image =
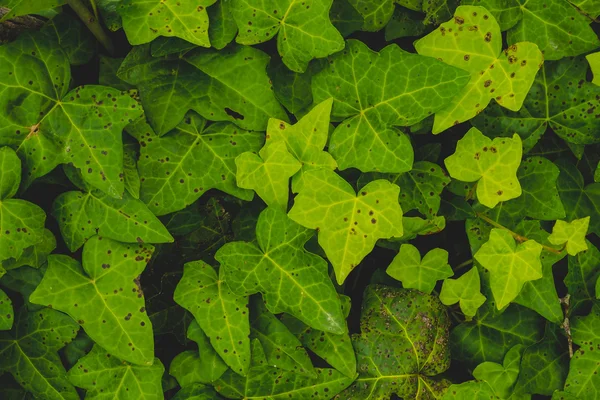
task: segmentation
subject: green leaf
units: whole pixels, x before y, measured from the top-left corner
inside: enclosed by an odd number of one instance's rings
[[[404,398],[416,398],[422,390],[424,398],[440,398],[447,384],[443,381],[437,381],[432,378],[445,371],[449,366],[450,361],[447,341],[449,322],[446,310],[436,298],[419,292],[393,288],[379,285],[369,285],[365,291],[361,316],[361,335],[353,335],[353,344],[357,355],[359,376],[352,386],[339,396],[344,399],[381,399],[388,398],[395,394]]]
[[[600,343],[600,305],[598,302],[594,302],[591,310],[589,314],[585,316],[581,316],[571,319],[571,330],[573,343],[583,347],[592,344]]]
[[[118,8],[121,4],[121,0],[94,0],[101,16],[107,28],[111,31],[119,31],[122,27],[122,21],[121,17],[118,12]]]
[[[35,268],[39,268],[46,263],[47,256],[56,248],[56,239],[50,230],[44,228],[41,241],[23,250],[23,254],[17,259],[12,258],[2,261],[0,268],[3,268],[8,271],[24,266],[30,266]]]
[[[215,257],[220,262],[226,281],[235,293],[249,295],[260,292],[263,294],[267,308],[274,314],[285,312],[290,314],[316,329],[337,334],[345,333],[346,327],[341,310],[340,301],[327,273],[327,263],[320,257],[303,249],[304,245],[312,237],[313,232],[295,223],[278,209],[269,207],[260,214],[256,227],[257,244],[245,242],[228,243],[219,249]]]
[[[399,38],[420,36],[429,31],[428,30],[422,19],[422,15],[414,11],[400,7],[396,7],[392,17],[389,22],[385,27],[385,37],[388,42]]]
[[[484,135],[476,128],[471,128],[458,143],[454,154],[445,159],[445,164],[451,177],[466,182],[477,182],[477,197],[480,203],[492,209],[500,202],[519,197],[522,193],[521,186],[517,178],[517,172],[522,156],[522,143],[519,135],[514,135],[512,139],[504,138],[496,138],[492,140]]]
[[[146,137],[140,141],[141,147],[139,170],[142,181],[141,190],[141,198],[155,215],[162,215],[180,210],[194,202],[210,189],[217,189],[245,200],[252,200],[253,192],[237,187],[235,179],[236,173],[235,158],[247,151],[257,151],[263,142],[263,135],[255,132],[247,132],[229,123],[213,124],[207,128],[205,119],[191,111],[184,120],[172,131],[161,137]]]
[[[248,299],[232,292],[223,278],[223,271],[219,270],[219,276],[211,266],[201,261],[196,261],[185,264],[184,269],[184,274],[175,291],[174,298],[177,303],[191,312],[202,330],[210,340],[210,342],[223,361],[237,373],[244,376],[248,373],[250,362],[249,318],[247,309]]]
[[[123,192],[123,181],[121,175],[123,167],[123,156],[121,132],[125,125],[143,113],[138,103],[127,94],[104,86],[81,86],[69,92],[68,87],[71,77],[68,58],[57,43],[57,39],[43,33],[34,34],[24,33],[16,41],[0,47],[0,59],[6,60],[1,63],[0,74],[5,77],[0,84],[0,90],[3,94],[0,98],[0,144],[17,148],[17,152],[24,161],[25,186],[29,185],[33,180],[46,174],[60,163],[71,163],[84,172],[83,177],[86,182],[114,197],[120,197]],[[16,102],[22,105],[18,108],[12,107]]]
[[[410,171],[413,161],[413,151],[408,137],[393,127],[413,125],[446,106],[454,96],[468,81],[468,73],[430,58],[406,52],[395,45],[389,45],[378,53],[374,52],[361,42],[349,39],[345,50],[331,57],[328,67],[313,77],[312,86],[314,101],[318,103],[332,96],[334,100],[332,120],[341,122],[333,132],[328,149],[338,163],[340,169],[357,168],[364,172],[373,171],[396,173]]]
[[[335,0],[332,5],[330,11],[329,16],[332,23],[335,27],[345,38],[354,32],[360,30],[363,24],[363,19],[361,15],[349,2],[349,0]]]
[[[428,252],[422,259],[418,248],[410,244],[402,244],[400,250],[386,270],[387,274],[399,281],[401,281],[404,288],[416,289],[430,295],[439,280],[444,280],[454,274],[448,262],[448,252],[440,248],[436,248]]]
[[[245,46],[232,46],[220,52],[199,49],[190,51],[183,56],[175,59],[154,59],[149,52],[149,46],[134,47],[119,69],[118,76],[129,83],[136,85],[140,92],[140,98],[150,125],[159,136],[175,128],[183,119],[188,110],[192,109],[208,120],[217,121],[231,121],[243,129],[265,131],[269,117],[287,120],[285,112],[274,96],[266,71],[269,56],[260,50]]]
[[[600,86],[600,52],[589,54],[586,57],[589,63],[592,72],[594,76],[592,82],[594,84],[598,86]]]
[[[294,72],[304,72],[310,60],[314,58],[322,58],[344,49],[344,42],[341,35],[329,20],[329,11],[333,0],[319,0],[304,4],[300,2],[287,0],[235,0],[232,6],[232,12],[239,30],[236,42],[246,45],[252,45],[265,42],[277,35],[277,49],[285,65]]]
[[[14,312],[12,302],[10,298],[4,291],[0,289],[0,331],[6,330],[10,330],[12,328],[14,319]]]
[[[569,255],[574,256],[580,252],[588,249],[585,237],[587,234],[590,218],[588,215],[586,218],[576,219],[570,222],[560,220],[556,221],[551,234],[548,239],[553,245],[561,245],[565,244],[566,249]]]
[[[519,375],[519,371],[523,346],[521,345],[516,345],[507,352],[502,365],[494,362],[485,362],[478,365],[473,371],[473,376],[478,380],[487,382],[501,398],[509,398],[511,394],[511,390]]]
[[[50,9],[59,7],[67,2],[66,0],[7,0],[1,5],[11,10],[3,16],[0,20],[2,22],[15,17],[30,14],[36,14]]]
[[[209,19],[206,7],[212,5],[217,0],[188,1],[184,0],[176,4],[166,3],[159,0],[140,1],[132,0],[125,0],[117,9],[122,18],[123,27],[127,35],[127,39],[131,45],[138,45],[150,42],[159,36],[176,37],[182,38],[199,46],[210,47],[208,32]]]
[[[270,119],[267,129],[267,144],[272,143],[283,142],[286,144],[288,152],[294,156],[302,165],[300,173],[293,176],[292,181],[292,188],[294,192],[300,190],[303,184],[303,177],[306,172],[312,169],[318,169],[323,168],[336,170],[337,164],[330,154],[323,150],[327,143],[329,130],[329,119],[332,107],[332,99],[328,99],[316,105],[294,125],[290,125],[283,121],[275,119]]]
[[[564,387],[565,392],[580,399],[598,399],[600,396],[600,379],[598,373],[600,366],[600,354],[596,348],[589,349],[587,348],[580,348],[575,353],[570,363],[569,373],[566,380]]]
[[[384,180],[376,180],[363,187],[357,195],[351,185],[333,171],[322,169],[307,172],[304,177],[309,184],[305,185],[295,199],[294,205],[288,214],[291,219],[310,229],[317,229],[319,243],[324,250],[335,271],[338,284],[342,284],[350,273],[374,247],[378,239],[402,236],[402,211],[397,201],[399,193],[399,187]]]
[[[588,307],[596,298],[595,284],[600,275],[600,272],[597,267],[600,262],[600,252],[597,247],[588,242],[588,250],[583,251],[574,256],[568,258],[568,272],[564,280],[570,295],[570,313],[575,314],[577,310],[583,307]]]
[[[237,27],[232,12],[233,0],[222,0],[217,2],[208,8],[209,22],[209,35],[211,46],[219,50],[223,49],[226,46],[234,39],[237,33]]]
[[[21,386],[38,398],[53,400],[75,400],[80,399],[75,389],[67,379],[66,372],[58,355],[57,351],[70,342],[76,335],[79,327],[70,317],[54,310],[46,308],[28,313],[23,306],[17,315],[13,331],[0,333],[0,371],[9,372]]]
[[[52,37],[57,39],[64,52],[67,54],[71,65],[82,65],[88,63],[94,55],[96,51],[96,44],[94,38],[88,28],[81,22],[79,18],[73,17],[65,13],[61,13],[51,19],[48,23],[44,25],[41,31]]]
[[[82,358],[89,353],[94,345],[94,343],[89,337],[83,330],[79,330],[77,336],[61,350],[62,355],[65,361],[65,365],[67,368],[71,368]]]
[[[214,390],[213,388],[197,383],[190,386],[180,389],[175,395],[172,399],[175,400],[210,400],[221,399]]]
[[[267,361],[267,365],[284,370],[316,378],[316,374],[309,356],[299,340],[295,337],[279,319],[267,310],[265,306],[261,304],[262,300],[257,299],[253,304],[252,310],[253,318],[251,322],[251,339],[258,339],[264,351]]]
[[[127,245],[105,238],[95,236],[88,241],[84,247],[82,256],[83,268],[79,262],[67,256],[61,255],[53,255],[48,258],[48,268],[42,281],[30,297],[31,303],[48,305],[69,315],[82,326],[91,339],[115,356],[132,363],[143,365],[152,365],[154,357],[154,345],[151,322],[145,312],[145,304],[142,291],[136,279],[144,269],[154,249],[148,245]]]
[[[486,301],[486,297],[480,293],[480,277],[476,267],[474,267],[457,279],[445,279],[439,296],[441,302],[445,305],[449,306],[458,302],[462,312],[468,317],[473,317],[481,305]]]
[[[543,56],[535,44],[526,42],[514,44],[502,53],[502,38],[499,26],[494,17],[485,8],[473,6],[461,6],[456,9],[454,18],[415,43],[415,48],[419,54],[435,57],[451,65],[462,69],[470,74],[470,80],[466,87],[455,96],[451,104],[436,113],[434,122],[433,133],[439,133],[459,123],[469,120],[485,109],[493,98],[501,106],[513,111],[520,109],[539,69],[543,61]]]
[[[58,221],[62,236],[69,249],[74,252],[84,244],[88,238],[96,234],[112,239],[128,243],[164,243],[173,241],[172,237],[161,223],[143,203],[125,192],[122,199],[115,199],[97,190],[86,193],[74,191],[61,194],[55,200],[53,205],[52,214]]]
[[[286,211],[289,197],[289,179],[302,168],[302,164],[295,159],[288,151],[285,142],[278,141],[266,144],[260,151],[258,155],[252,152],[246,152],[241,154],[235,159],[235,163],[237,170],[236,178],[238,186],[245,189],[251,189],[255,191],[267,205]]]
[[[513,237],[505,229],[492,229],[489,240],[479,250],[474,256],[490,273],[491,288],[498,310],[502,309],[518,296],[525,282],[542,278],[542,266],[540,260],[542,246],[532,239],[517,245]]]
[[[490,106],[480,115],[472,121],[475,126],[493,136],[512,136],[515,132],[521,136],[526,151],[530,150],[549,127],[560,137],[569,143],[578,144],[588,144],[600,142],[600,118],[596,117],[600,108],[600,87],[586,81],[587,61],[582,57],[564,59],[559,62],[545,62],[537,76],[525,100],[521,109],[516,112],[506,110],[496,105]]]
[[[394,0],[347,0],[361,15],[364,21],[362,29],[366,31],[378,31],[386,25],[392,16],[394,9]]]
[[[123,164],[124,184],[125,188],[134,199],[139,199],[140,189],[141,184],[137,165],[138,153],[138,146],[134,143],[125,143],[123,150],[124,154]]]
[[[103,399],[107,398],[123,400],[132,398],[161,400],[164,398],[161,383],[161,378],[164,371],[164,367],[159,359],[155,357],[151,365],[137,365],[122,361],[108,353],[96,344],[89,354],[80,359],[76,365],[69,370],[68,377],[71,383],[86,390],[86,399]]]
[[[268,67],[268,73],[273,83],[273,87],[274,93],[278,101],[291,113],[300,116],[313,101],[311,86],[311,80],[313,76],[324,68],[326,64],[326,60],[320,60],[310,63],[306,72],[302,73],[294,72],[290,70],[278,59],[273,59]]]
[[[122,80],[117,76],[117,72],[122,63],[124,59],[122,58],[114,58],[108,57],[104,55],[100,55],[99,66],[99,84],[112,87],[116,89],[126,91],[134,88],[133,86]],[[139,118],[145,119],[143,116]]]
[[[464,399],[481,400],[500,400],[501,398],[497,395],[487,381],[468,381],[460,384],[454,384],[449,387],[442,399],[445,400],[460,400]]]

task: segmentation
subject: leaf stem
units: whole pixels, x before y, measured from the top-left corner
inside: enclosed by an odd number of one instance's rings
[[[518,234],[495,221],[485,215],[481,213],[477,212],[476,216],[494,227],[506,230],[512,236],[519,242],[525,242],[529,240],[527,237]],[[564,249],[557,249],[541,244],[544,250],[553,253],[557,254],[561,254]]]
[[[98,20],[83,3],[82,0],[66,0],[69,5],[76,13],[96,38],[100,42],[110,55],[114,55],[114,47],[112,42],[103,29]]]
[[[559,300],[563,306],[564,314],[565,315],[563,323],[561,325],[565,332],[567,336],[570,359],[573,357],[573,344],[569,318],[568,316],[569,312],[570,300],[570,294],[567,295]]]
[[[460,264],[456,267],[455,266],[454,271],[456,271],[468,266],[472,264],[473,263],[473,259],[470,259]]]
[[[91,6],[95,17],[96,17],[97,20],[99,17],[96,1],[94,0],[89,0]]]

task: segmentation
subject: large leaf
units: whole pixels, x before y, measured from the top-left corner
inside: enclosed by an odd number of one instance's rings
[[[209,20],[206,8],[217,0],[207,0],[195,1],[183,0],[175,4],[158,0],[147,0],[143,1],[131,0],[125,0],[117,9],[122,18],[123,26],[130,44],[137,45],[148,43],[159,36],[176,37],[182,38],[199,46],[210,47],[208,31]]]
[[[568,266],[568,272],[564,280],[570,295],[570,312],[574,314],[581,308],[588,306],[597,298],[595,288],[600,272],[597,267],[600,263],[600,252],[597,247],[588,242],[588,250],[581,252],[576,256],[569,257]]]
[[[564,59],[559,62],[546,62],[538,73],[521,109],[515,112],[493,105],[473,120],[473,124],[487,133],[496,136],[512,136],[515,132],[519,134],[523,140],[526,151],[532,148],[549,127],[554,132],[567,142],[577,144],[588,144],[600,142],[600,118],[595,116],[600,114],[600,87],[586,81],[587,61],[582,57]]]
[[[277,34],[277,48],[282,60],[290,70],[304,73],[310,60],[314,58],[322,58],[344,49],[344,42],[341,35],[329,20],[329,12],[333,0],[313,0],[306,2],[299,2],[295,0],[235,0],[232,7],[232,12],[238,26],[239,32],[236,41],[241,44],[252,45],[270,40]]]
[[[154,249],[148,245],[128,245],[105,238],[95,236],[85,244],[82,257],[83,265],[68,256],[60,255],[53,255],[48,258],[48,268],[42,281],[30,297],[30,301],[36,304],[50,305],[55,309],[65,312],[81,325],[91,339],[115,356],[129,362],[144,365],[152,365],[154,358],[154,343],[151,323],[146,313],[143,293],[136,279],[144,269]]]
[[[432,378],[449,368],[450,359],[447,344],[449,320],[445,309],[436,298],[418,292],[377,285],[371,285],[366,288],[363,302],[361,318],[361,334],[353,335],[353,343],[357,356],[359,376],[352,386],[340,395],[340,398],[357,400],[390,398],[394,393],[403,398],[417,398],[422,395],[426,398],[440,398],[448,384],[443,381],[437,381]]]
[[[80,398],[75,389],[67,379],[66,373],[57,351],[75,338],[79,327],[70,317],[54,310],[46,308],[28,313],[23,306],[18,314],[13,332],[6,332],[0,333],[0,371],[5,371],[11,373],[17,382],[37,398],[53,400],[76,400]]]
[[[308,228],[318,230],[318,242],[324,250],[335,271],[337,282],[341,285],[350,273],[374,247],[378,239],[396,237],[401,237],[403,233],[402,222],[402,211],[398,203],[399,187],[384,180],[376,180],[363,187],[357,194],[349,183],[332,171],[322,169],[310,171],[305,174],[305,181],[310,183],[303,186],[289,213],[291,219]]]
[[[347,330],[342,313],[340,301],[327,273],[327,263],[320,257],[303,249],[305,244],[313,235],[313,232],[300,226],[287,217],[285,213],[275,208],[270,207],[261,213],[256,226],[257,244],[245,242],[228,243],[219,249],[215,257],[220,262],[226,280],[234,292],[245,295],[249,295],[259,292],[263,293],[267,308],[274,314],[285,312],[294,316],[313,328],[341,335]]]
[[[210,340],[212,345],[228,366],[237,373],[246,376],[250,365],[250,353],[248,299],[233,293],[223,278],[223,271],[216,272],[213,267],[201,261],[187,263],[184,267],[184,274],[175,291],[174,298],[177,303],[191,312],[202,330]]]
[[[599,373],[600,367],[600,353],[596,347],[591,348],[593,349],[583,347],[576,351],[570,363],[569,373],[566,379],[564,386],[565,392],[574,396],[579,399],[596,399],[600,398],[600,377]]]
[[[522,193],[521,186],[517,178],[517,170],[521,161],[522,153],[522,143],[519,135],[514,135],[512,139],[504,138],[489,139],[476,128],[471,128],[457,144],[455,153],[444,160],[450,176],[464,182],[477,182],[477,197],[480,203],[492,209],[500,202],[519,197]]]
[[[486,301],[486,297],[480,293],[480,277],[477,268],[474,267],[457,279],[445,279],[439,296],[441,302],[445,305],[450,305],[458,303],[463,313],[470,318],[474,316],[481,305]]]
[[[149,46],[140,46],[134,48],[122,63],[118,74],[120,78],[138,87],[140,91],[140,98],[151,126],[158,135],[162,135],[176,127],[183,119],[188,110],[192,109],[208,120],[217,121],[230,121],[244,129],[264,131],[270,117],[287,120],[285,112],[274,96],[265,68],[270,58],[260,50],[244,46],[233,46],[219,52],[199,49],[193,50],[178,58],[156,59],[150,55]]]
[[[449,64],[462,69],[470,74],[470,80],[467,86],[455,96],[450,105],[435,114],[433,133],[439,133],[459,123],[469,120],[485,109],[491,100],[495,99],[498,104],[514,112],[520,109],[537,72],[543,62],[543,56],[535,44],[526,42],[515,44],[502,53],[502,38],[499,26],[494,17],[486,8],[471,6],[461,6],[456,9],[454,18],[414,44],[418,53],[438,58]]]
[[[469,73],[431,58],[405,52],[395,45],[389,45],[377,54],[360,41],[349,40],[344,51],[333,56],[328,67],[312,78],[313,99],[318,103],[330,97],[334,98],[332,121],[342,121],[333,132],[329,145],[329,150],[342,170],[353,167],[362,171],[405,172],[410,170],[413,162],[413,151],[408,137],[393,127],[413,125],[447,106],[454,96],[469,80]]]
[[[121,134],[123,127],[143,113],[138,103],[125,93],[103,86],[81,86],[69,92],[70,74],[69,60],[57,42],[57,38],[43,33],[35,34],[23,33],[17,41],[0,47],[0,74],[4,77],[0,86],[0,127],[0,144],[13,146],[24,161],[25,185],[49,172],[59,163],[72,163],[83,172],[83,178],[90,184],[114,197],[121,197],[124,188],[122,179],[123,155]]]
[[[103,350],[100,346],[95,345],[90,352],[79,360],[68,372],[69,381],[75,385],[86,390],[86,399],[105,399],[109,397],[113,399],[124,400],[133,398],[153,400],[160,400],[164,398],[161,384],[161,380],[164,368],[158,357],[154,359],[152,365],[137,365],[122,361]]]
[[[144,137],[141,141],[141,149],[139,165],[140,177],[142,181],[141,190],[141,198],[155,215],[162,215],[180,210],[194,202],[208,190],[215,188],[245,200],[251,200],[253,193],[238,187],[235,180],[236,173],[235,158],[246,151],[258,151],[264,139],[263,135],[253,132],[248,132],[229,123],[214,124],[207,128],[204,119],[194,112],[190,112],[184,120],[173,130],[163,137]]]

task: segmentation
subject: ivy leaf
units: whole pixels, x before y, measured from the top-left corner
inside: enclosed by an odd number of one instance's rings
[[[387,41],[389,41],[405,37],[413,37],[420,36],[429,31],[427,27],[422,19],[422,15],[416,12],[400,7],[396,7],[392,16],[389,22],[385,27],[385,37]],[[451,12],[444,20],[451,16]]]
[[[360,30],[363,24],[363,19],[361,15],[349,2],[349,0],[335,0],[332,5],[329,13],[330,19],[333,24],[345,38],[354,32]]]
[[[445,305],[449,306],[458,302],[462,312],[468,317],[472,318],[476,313],[480,306],[486,301],[486,297],[480,293],[480,277],[477,268],[474,267],[457,279],[445,279],[439,296],[441,302]]]
[[[568,272],[564,280],[570,295],[570,313],[575,314],[581,307],[588,307],[596,298],[595,284],[600,275],[600,272],[597,267],[600,262],[600,252],[597,247],[588,242],[588,249],[568,258]]]
[[[519,134],[523,140],[526,151],[531,149],[549,128],[560,137],[569,143],[578,144],[590,144],[600,142],[600,118],[595,116],[600,114],[600,87],[586,81],[587,61],[582,57],[564,59],[558,62],[550,63],[544,63],[533,84],[525,100],[521,109],[516,112],[506,110],[496,105],[490,107],[472,121],[475,126],[494,136],[511,136],[515,133]]]
[[[399,281],[401,281],[404,288],[415,289],[425,293],[431,294],[438,280],[444,280],[453,275],[452,269],[448,263],[448,253],[445,249],[437,248],[430,251],[421,259],[420,251],[414,246],[410,244],[402,244],[400,250],[386,270],[387,274]]]
[[[144,269],[154,249],[148,245],[128,245],[95,235],[84,246],[82,258],[83,265],[68,256],[54,255],[48,257],[48,268],[42,280],[30,297],[31,303],[48,305],[69,315],[82,326],[91,339],[115,356],[134,364],[151,365],[154,359],[154,345],[151,322],[145,312],[143,293],[136,279]]]
[[[384,180],[376,180],[363,187],[357,195],[351,185],[333,171],[322,169],[310,171],[305,174],[305,181],[311,183],[304,186],[296,198],[293,206],[289,213],[289,217],[296,222],[310,229],[317,229],[319,243],[324,250],[335,271],[338,284],[342,284],[350,273],[374,247],[378,239],[396,237],[401,237],[403,233],[402,222],[402,211],[398,203],[399,187]]]
[[[103,399],[109,396],[113,399],[141,398],[150,400],[154,399],[158,400],[164,398],[161,383],[164,368],[159,358],[154,358],[152,365],[137,365],[122,361],[108,353],[96,344],[89,353],[78,361],[76,365],[69,370],[68,377],[71,383],[86,390],[86,399]]]
[[[82,65],[88,63],[94,55],[96,51],[96,45],[93,37],[89,29],[82,23],[80,19],[69,15],[65,13],[60,13],[54,17],[46,24],[42,27],[41,31],[49,35],[57,38],[60,45],[68,57],[71,65]]]
[[[555,245],[561,245],[565,244],[566,249],[569,255],[574,256],[578,254],[579,252],[587,250],[588,248],[585,238],[587,234],[590,218],[588,215],[586,218],[576,219],[570,222],[559,220],[554,225],[552,233],[548,238],[549,242]]]
[[[133,89],[134,87],[121,79],[117,76],[117,72],[124,59],[122,58],[113,58],[102,55],[99,55],[99,84],[105,86],[109,86],[119,90],[127,91]],[[137,119],[145,119],[143,116]]]
[[[353,335],[353,344],[357,355],[359,378],[339,397],[346,399],[388,398],[395,394],[403,398],[417,398],[421,393],[428,398],[439,398],[448,384],[434,380],[435,375],[442,373],[448,368],[450,362],[448,349],[444,344],[448,337],[449,320],[444,307],[433,297],[418,292],[377,285],[369,285],[365,291],[361,316],[361,335]]]
[[[592,83],[598,86],[600,86],[600,52],[595,52],[597,53],[588,54],[586,57],[590,66],[591,70],[593,74],[593,78]]]
[[[277,35],[277,49],[285,65],[294,72],[304,72],[310,60],[314,58],[322,58],[344,49],[344,42],[341,35],[329,20],[329,11],[333,0],[320,0],[303,4],[299,2],[287,0],[271,0],[267,1],[251,0],[236,0],[232,7],[232,12],[239,30],[236,42],[246,45],[253,45],[265,42]]]
[[[365,172],[370,171],[397,173],[410,171],[414,156],[408,137],[393,127],[413,125],[445,107],[459,90],[469,81],[468,73],[430,58],[406,52],[395,45],[389,45],[377,54],[360,41],[349,40],[344,51],[332,56],[328,67],[314,76],[312,82],[314,101],[319,103],[330,97],[334,99],[332,120],[341,122],[334,131],[330,139],[329,150],[342,170],[353,167]],[[368,78],[358,80],[357,76]]]
[[[71,163],[83,171],[86,182],[114,197],[120,197],[123,192],[122,168],[123,156],[121,132],[125,125],[143,113],[140,106],[128,94],[103,86],[81,86],[69,92],[68,87],[71,77],[68,57],[62,50],[55,37],[41,33],[36,34],[24,33],[16,41],[0,47],[0,59],[5,59],[0,70],[0,74],[5,77],[0,84],[0,89],[4,94],[0,99],[0,108],[7,111],[0,112],[0,144],[13,146],[24,161],[25,186],[29,185],[33,180],[46,174],[60,163]],[[17,109],[10,106],[18,103],[22,105]]]
[[[19,259],[26,249],[42,241],[45,233],[44,227],[46,216],[44,212],[39,206],[24,200],[12,199],[18,190],[21,179],[21,164],[19,158],[13,150],[7,147],[0,147],[0,257],[0,261],[11,259]],[[3,261],[2,265],[6,266]]]
[[[280,208],[284,211],[287,210],[287,205],[289,197],[289,179],[302,168],[302,164],[295,159],[288,151],[285,142],[278,141],[266,144],[260,151],[258,155],[251,152],[246,152],[239,155],[235,160],[237,171],[236,177],[238,186],[245,189],[253,189],[265,202],[269,206]]]
[[[392,16],[394,9],[394,0],[347,0],[361,15],[364,21],[363,24],[362,29],[366,31],[378,31],[386,25]]]
[[[571,319],[571,330],[573,343],[583,347],[583,346],[595,343],[600,343],[600,305],[598,302],[594,302],[591,310],[587,316],[579,316]]]
[[[6,330],[10,330],[12,328],[14,320],[14,312],[12,302],[10,298],[4,291],[0,289],[0,331]],[[3,273],[0,275],[4,275]]]
[[[97,190],[93,190],[86,193],[75,191],[63,193],[55,199],[52,210],[52,215],[58,220],[62,236],[68,248],[73,252],[80,248],[90,237],[96,234],[112,239],[130,243],[140,242],[145,243],[164,243],[173,241],[172,237],[161,223],[141,201],[133,198],[128,192],[123,193],[123,199],[115,199]]]
[[[124,60],[117,75],[125,81],[138,87],[142,104],[150,125],[159,136],[169,132],[181,122],[188,110],[194,110],[207,119],[213,121],[231,121],[243,129],[264,131],[270,117],[287,120],[286,113],[274,96],[266,71],[269,56],[260,50],[245,46],[232,46],[220,52],[199,49],[193,50],[180,57],[173,59],[156,59],[151,56],[148,45],[134,48]]]
[[[209,27],[209,35],[211,46],[219,50],[220,50],[227,46],[235,37],[238,30],[232,12],[233,1],[228,0],[223,1],[219,1],[208,8],[208,13],[210,22]]]
[[[260,214],[256,227],[257,244],[245,242],[237,242],[227,243],[218,250],[215,257],[221,264],[225,279],[235,293],[249,295],[262,292],[267,308],[274,314],[285,312],[290,314],[316,329],[341,335],[347,330],[341,310],[340,300],[327,274],[327,263],[320,257],[304,250],[304,246],[314,233],[295,223],[278,209],[269,207]]]
[[[310,358],[302,344],[287,328],[280,320],[268,311],[265,306],[259,303],[263,300],[254,302],[252,312],[254,315],[251,325],[251,338],[259,340],[266,357],[268,365],[284,370],[316,378],[316,374]]]
[[[197,383],[190,386],[180,389],[175,395],[172,399],[175,400],[210,400],[221,399],[214,390],[213,388]]]
[[[445,400],[460,400],[464,399],[483,400],[499,400],[501,399],[495,392],[488,382],[484,381],[468,381],[460,384],[454,384],[449,387],[442,399]]]
[[[127,36],[129,43],[133,45],[138,45],[150,42],[159,36],[178,37],[186,40],[199,46],[210,47],[208,31],[209,19],[206,7],[212,5],[217,0],[204,0],[197,2],[184,1],[179,4],[173,5],[157,0],[144,1],[126,0],[116,9],[122,18],[123,27]]]
[[[502,309],[517,297],[525,282],[542,278],[542,266],[540,260],[542,245],[531,239],[517,245],[514,239],[505,229],[495,229],[491,230],[489,241],[484,244],[474,256],[490,273],[491,288],[498,310]]]
[[[11,373],[16,381],[37,398],[64,400],[78,400],[79,396],[75,389],[67,379],[66,373],[57,351],[74,339],[79,328],[77,324],[68,316],[54,310],[46,308],[28,313],[23,306],[17,315],[13,332],[0,332],[0,371],[5,371]]]
[[[598,371],[600,368],[600,354],[595,347],[591,349],[585,348],[581,348],[576,351],[570,362],[569,372],[564,385],[564,391],[568,394],[580,399],[597,398],[599,393],[600,381],[598,377]]]
[[[34,268],[39,268],[46,263],[47,256],[56,248],[56,239],[50,230],[44,228],[41,241],[25,249],[22,254],[17,260],[13,258],[2,261],[0,268],[3,268],[8,271],[24,266],[30,266]]]
[[[247,297],[238,296],[230,290],[228,285],[223,278],[223,271],[219,270],[219,276],[211,266],[201,261],[196,261],[185,264],[184,269],[184,274],[175,291],[174,298],[177,303],[191,312],[202,330],[210,340],[210,342],[223,361],[237,373],[244,376],[248,373],[250,362],[250,342],[249,337],[250,332],[248,312],[247,307],[248,301]]]
[[[581,172],[572,164],[563,159],[559,159],[556,163],[561,171],[557,182],[557,186],[561,200],[566,210],[566,220],[569,221],[590,217],[589,226],[589,231],[594,233],[600,236],[600,183],[592,183],[586,186]]]
[[[136,143],[128,143],[124,145],[123,152],[124,157],[123,162],[124,184],[125,188],[134,199],[139,199],[140,186],[141,186],[138,168],[137,166],[138,152]]]
[[[511,390],[519,375],[519,370],[523,349],[523,345],[516,345],[509,350],[506,354],[502,365],[494,362],[485,362],[478,365],[473,371],[473,376],[478,380],[483,381],[487,381],[497,394],[502,398],[509,398],[511,394]]]
[[[539,69],[543,61],[543,56],[535,44],[526,42],[517,43],[502,52],[502,38],[499,26],[494,17],[485,8],[473,6],[461,6],[456,9],[454,18],[415,43],[415,48],[419,54],[435,57],[451,65],[462,69],[470,74],[471,78],[467,86],[455,96],[451,104],[436,113],[432,133],[439,133],[459,123],[469,120],[485,109],[492,99],[502,106],[515,112],[520,109]]]
[[[451,177],[466,182],[478,182],[476,191],[479,202],[489,208],[493,208],[500,202],[519,197],[522,193],[521,186],[517,178],[517,172],[522,156],[522,143],[520,137],[515,134],[512,139],[504,138],[496,138],[492,140],[484,135],[476,128],[471,128],[458,143],[454,154],[445,159],[445,164]]]
[[[2,22],[15,17],[30,14],[38,14],[49,9],[56,8],[66,4],[66,0],[7,0],[3,2],[3,6],[10,9],[0,20]]]
[[[329,119],[333,103],[332,99],[328,99],[318,104],[294,125],[290,125],[283,121],[275,119],[270,119],[267,129],[267,143],[285,142],[287,149],[302,165],[300,173],[293,176],[292,181],[292,188],[295,193],[302,187],[302,178],[305,173],[311,169],[325,168],[335,170],[337,166],[337,164],[330,154],[323,150],[327,143],[329,130]]]
[[[302,73],[294,72],[290,70],[279,60],[273,59],[268,67],[268,73],[273,83],[273,90],[278,101],[291,113],[297,115],[301,115],[313,102],[311,87],[312,76],[325,68],[326,64],[326,60],[319,60],[310,63],[306,72]]]
[[[245,131],[229,123],[218,123],[206,128],[206,121],[196,113],[190,112],[184,120],[172,131],[161,137],[144,137],[141,141],[141,150],[139,168],[142,181],[141,190],[141,198],[155,215],[162,215],[180,210],[194,202],[208,190],[215,188],[245,200],[251,200],[254,193],[237,187],[235,179],[236,171],[235,158],[247,151],[258,151],[265,137],[258,133]]]

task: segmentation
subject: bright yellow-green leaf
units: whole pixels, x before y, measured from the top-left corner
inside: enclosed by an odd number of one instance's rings
[[[439,133],[459,123],[469,120],[485,109],[492,99],[502,106],[513,111],[519,111],[538,71],[542,64],[543,56],[536,44],[527,42],[516,43],[503,52],[500,28],[493,15],[483,7],[471,6],[461,6],[456,9],[454,18],[415,43],[415,48],[419,54],[435,57],[449,64],[462,69],[470,73],[471,78],[466,87],[455,96],[451,104],[436,113],[434,122],[433,133]]]
[[[549,242],[555,245],[562,245],[566,243],[566,249],[569,255],[574,256],[578,254],[579,252],[587,250],[588,248],[585,238],[587,234],[590,220],[590,216],[584,218],[578,219],[568,222],[561,220],[556,221],[552,233],[548,238]]]
[[[593,53],[586,56],[587,59],[590,65],[590,67],[594,76],[592,82],[593,83],[599,86],[600,86],[600,52],[596,52],[598,53]]]
[[[486,297],[480,293],[480,277],[477,268],[474,267],[457,279],[445,279],[443,283],[439,298],[443,304],[449,306],[458,302],[461,309],[465,316],[471,318],[475,315],[480,306],[486,301]]]
[[[542,267],[540,259],[542,245],[532,240],[516,245],[515,240],[506,229],[492,229],[489,240],[477,252],[473,257],[479,262],[490,272],[491,289],[498,309],[502,309],[517,297],[525,282],[540,279],[542,275]]]
[[[492,209],[500,202],[512,199],[520,196],[522,192],[520,184],[517,178],[517,171],[521,161],[522,153],[522,143],[520,137],[515,134],[512,138],[497,138],[493,140],[485,136],[476,128],[471,128],[458,143],[454,154],[445,159],[445,164],[451,177],[466,182],[477,182],[477,197],[480,203]]]

